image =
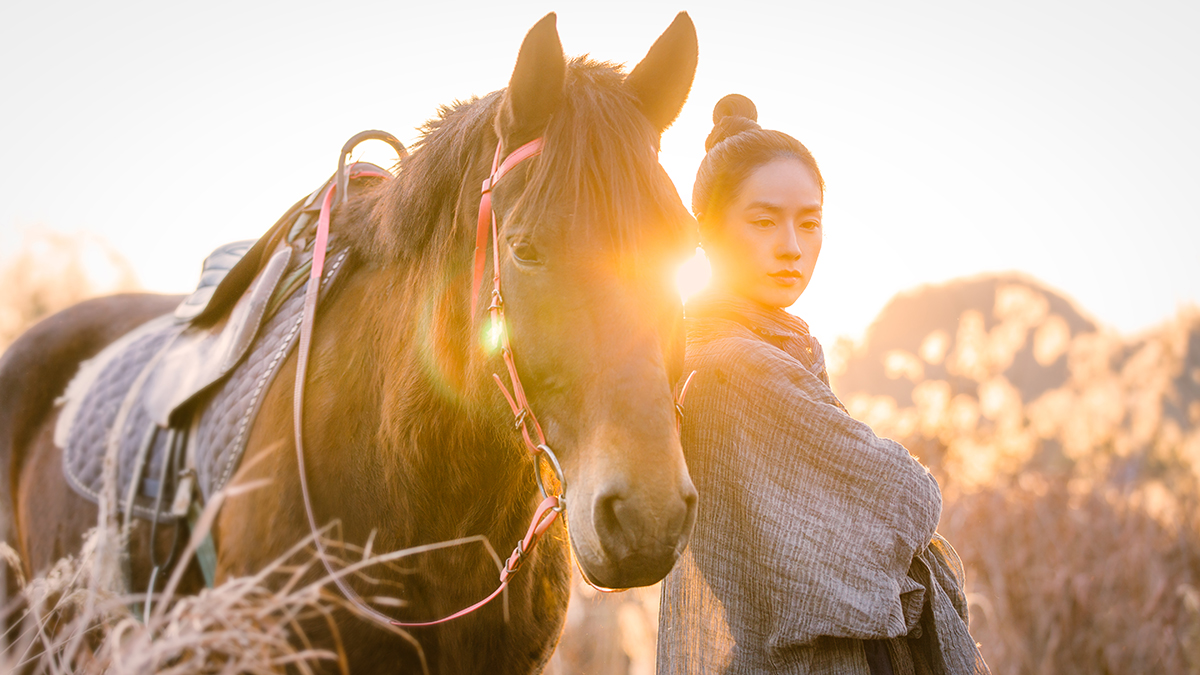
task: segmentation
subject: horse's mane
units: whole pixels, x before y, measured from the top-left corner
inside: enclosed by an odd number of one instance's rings
[[[685,240],[694,224],[657,160],[659,134],[637,110],[637,102],[622,84],[625,74],[620,66],[579,57],[568,62],[565,96],[544,133],[544,151],[534,164],[525,196],[512,215],[532,224],[569,213],[578,227],[589,228],[576,234],[607,246],[622,254],[635,253],[648,236],[674,243]],[[463,257],[456,243],[473,234],[476,212],[460,213],[459,193],[477,196],[481,180],[486,176],[496,144],[494,121],[504,90],[441,107],[438,116],[422,125],[422,137],[400,166],[399,176],[373,204],[368,230],[348,233],[358,249],[381,262],[447,261],[449,256]]]

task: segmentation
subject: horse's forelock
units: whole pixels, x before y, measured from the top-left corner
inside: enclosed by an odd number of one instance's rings
[[[656,247],[677,245],[691,241],[692,220],[658,161],[659,133],[639,111],[635,97],[623,86],[624,74],[619,66],[578,57],[569,64],[564,102],[546,128],[542,156],[530,175],[530,183],[513,215],[524,221],[543,225],[566,222],[579,229],[568,234],[608,248],[620,256],[635,255],[647,242]],[[565,212],[573,216],[568,219],[561,218]]]
[[[636,100],[623,84],[625,75],[621,67],[580,57],[569,62],[565,98],[545,129],[543,152],[531,167],[530,184],[511,216],[542,225],[566,222],[579,229],[568,236],[607,248],[620,256],[634,255],[649,242],[652,247],[682,247],[694,240],[694,223],[658,161],[659,134],[638,110]],[[461,223],[473,223],[475,213],[457,213],[460,228],[451,227],[461,203],[477,199],[471,174],[490,164],[495,141],[494,118],[503,90],[445,107],[422,128],[424,134],[400,167],[400,175],[375,204],[372,219],[375,231],[357,238],[370,257],[428,263],[461,254],[455,243],[465,235]]]

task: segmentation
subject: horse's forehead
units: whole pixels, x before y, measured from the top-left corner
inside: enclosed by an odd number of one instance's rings
[[[557,254],[585,266],[609,267],[617,263],[638,268],[649,268],[664,264],[667,259],[678,257],[687,246],[679,228],[662,215],[627,215],[620,223],[608,219],[590,220],[584,217],[570,215],[560,218],[544,218],[533,226],[535,240],[555,250]]]

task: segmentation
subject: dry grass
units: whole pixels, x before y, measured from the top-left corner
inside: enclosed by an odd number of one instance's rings
[[[973,634],[995,673],[1063,674],[1118,673],[1192,673],[1200,671],[1200,500],[1195,489],[1171,499],[1171,514],[1160,512],[1162,495],[1143,488],[1126,491],[1074,482],[1046,482],[1030,478],[1018,484],[958,496],[946,509],[941,530],[955,545],[968,571]]]
[[[0,651],[0,672],[22,672],[34,674],[101,673],[116,675],[139,673],[266,673],[330,671],[349,672],[332,612],[341,608],[366,620],[367,616],[335,590],[335,578],[353,576],[369,579],[372,567],[390,566],[407,557],[449,547],[482,544],[499,569],[503,562],[483,537],[469,537],[382,554],[347,546],[346,554],[357,556],[346,564],[336,561],[336,574],[322,574],[312,581],[314,569],[325,572],[308,537],[255,575],[228,580],[195,596],[175,593],[184,569],[180,566],[147,608],[146,595],[124,592],[119,571],[120,535],[115,528],[91,530],[80,555],[63,558],[47,573],[22,584],[20,596],[9,603],[2,616],[9,628]],[[183,556],[192,555],[226,497],[259,485],[248,485],[218,493],[210,502]],[[328,649],[314,648],[303,627],[315,620],[333,635],[334,646]],[[0,554],[19,575],[19,560],[11,547],[0,542]],[[420,654],[420,645],[406,632],[394,626],[386,626],[398,639],[410,642]],[[366,598],[377,609],[403,604],[395,598]],[[336,535],[325,539],[325,547],[344,546]]]
[[[280,672],[289,664],[301,672],[311,672],[311,666],[322,661],[343,662],[343,655],[305,646],[300,622],[318,616],[328,617],[335,601],[317,585],[284,584],[282,591],[271,591],[266,585],[275,576],[297,581],[309,566],[291,567],[280,561],[252,577],[236,579],[194,596],[174,596],[175,579],[154,600],[149,616],[142,613],[145,596],[124,592],[113,568],[120,536],[115,530],[96,529],[90,533],[80,556],[61,559],[49,572],[28,582],[8,609],[7,647],[0,655],[0,671],[39,673],[255,673]]]
[[[345,654],[341,650],[331,612],[340,606],[355,611],[337,595],[326,590],[333,579],[325,576],[316,582],[302,582],[318,562],[312,554],[311,538],[297,544],[292,550],[253,576],[233,579],[193,596],[175,594],[183,570],[181,566],[146,607],[146,595],[124,591],[120,572],[121,536],[115,527],[98,527],[90,532],[79,555],[61,559],[50,571],[22,585],[20,596],[12,600],[3,615],[9,628],[0,657],[0,671],[55,675],[69,673],[276,673],[288,668],[307,674],[324,661],[346,672]],[[192,555],[227,495],[257,487],[249,485],[218,495],[210,503],[184,555]],[[336,638],[333,650],[314,649],[301,626],[315,619],[322,620]],[[361,560],[338,571],[339,575],[356,574],[375,564],[387,564],[414,551],[375,556],[365,551]],[[14,550],[1,543],[11,573],[20,569]],[[412,641],[408,635],[396,629],[397,636]]]

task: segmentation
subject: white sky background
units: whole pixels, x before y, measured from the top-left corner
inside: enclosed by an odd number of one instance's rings
[[[0,13],[0,263],[30,228],[97,233],[132,262],[147,289],[185,293],[195,282],[203,256],[223,242],[257,237],[292,203],[332,174],[342,142],[361,129],[384,128],[411,144],[419,125],[444,104],[506,86],[523,35],[546,11],[556,11],[565,51],[634,65],[681,8],[697,25],[701,52],[695,87],[679,121],[664,137],[662,160],[687,204],[715,100],[729,92],[743,93],[757,102],[762,125],[790,132],[814,151],[827,181],[825,245],[814,281],[795,308],[827,344],[839,333],[858,337],[892,294],[925,283],[991,271],[1020,270],[1066,293],[1103,323],[1130,334],[1165,320],[1184,304],[1200,304],[1200,167],[1200,3],[1017,1],[996,3],[930,2],[599,2],[575,3],[351,2],[39,2],[5,2]]]

